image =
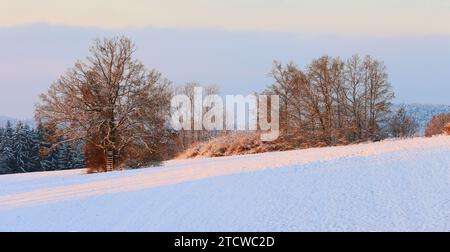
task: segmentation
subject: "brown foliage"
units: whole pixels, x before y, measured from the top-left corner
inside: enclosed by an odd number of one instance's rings
[[[329,144],[318,139],[323,139],[322,135],[309,136],[307,137],[303,136],[298,132],[296,132],[291,135],[281,135],[276,141],[268,142],[261,142],[261,137],[259,133],[236,133],[224,134],[207,142],[197,144],[176,157],[179,159],[183,159],[207,157],[211,157],[234,156],[269,152],[284,151],[317,147],[324,147],[329,146]],[[336,145],[344,145],[348,143],[344,140],[336,139]]]
[[[446,126],[446,124],[450,123],[450,114],[448,114],[442,113],[442,114],[435,116],[432,119],[428,124],[425,130],[425,135],[426,137],[430,137],[435,135],[439,135],[443,133]]]
[[[224,135],[213,139],[207,142],[197,144],[183,153],[176,158],[180,159],[202,157],[216,157],[229,156],[251,154],[270,151],[266,149],[269,147],[263,144],[260,140],[258,134],[252,133],[247,134],[243,133],[238,133],[234,134]]]
[[[104,152],[102,149],[92,144],[86,144],[84,148],[85,153],[86,165],[87,170],[88,168],[88,173],[106,172],[106,162]]]
[[[444,128],[444,132],[446,135],[450,135],[450,123],[446,124],[446,126]]]
[[[53,84],[46,94],[41,95],[41,100],[36,108],[36,119],[55,126],[55,136],[66,141],[82,141],[89,145],[92,167],[103,164],[99,156],[108,154],[113,160],[113,169],[122,166],[129,145],[137,145],[150,150],[156,136],[163,134],[166,117],[169,113],[171,92],[171,82],[164,78],[158,71],[146,69],[142,63],[134,58],[136,48],[130,39],[123,37],[102,40],[98,40],[90,50],[90,55],[85,61],[79,61]]]
[[[274,142],[262,142],[258,133],[248,133],[225,135],[197,145],[184,152],[179,158],[212,157],[249,154],[273,151],[283,151],[297,149],[342,145],[367,141],[381,140],[384,136],[380,125],[387,119],[390,113],[391,102],[394,96],[385,64],[369,56],[362,58],[356,55],[347,60],[326,56],[313,60],[306,68],[302,69],[292,63],[285,65],[275,62],[271,75],[275,83],[265,91],[265,95],[278,95],[280,99],[280,124],[281,136]]]

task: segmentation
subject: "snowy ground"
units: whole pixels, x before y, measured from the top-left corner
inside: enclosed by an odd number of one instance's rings
[[[0,231],[450,231],[450,137],[422,138],[340,147],[196,160],[180,160],[168,162],[162,167],[106,174],[84,175],[82,170],[0,176]]]

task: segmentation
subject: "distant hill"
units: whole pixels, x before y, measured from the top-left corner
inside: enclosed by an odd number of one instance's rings
[[[419,124],[420,134],[423,135],[426,127],[428,123],[432,118],[433,116],[438,115],[442,113],[450,113],[450,105],[441,105],[419,104],[397,104],[395,105],[394,106],[394,111],[403,106],[405,107],[407,112],[409,116],[413,117]]]

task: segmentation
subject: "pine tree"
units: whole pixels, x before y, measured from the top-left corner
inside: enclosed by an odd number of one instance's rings
[[[43,157],[42,158],[41,163],[41,167],[43,171],[51,171],[56,170],[57,166],[57,163],[56,152],[52,152],[47,155]]]
[[[30,165],[34,168],[33,171],[42,171],[41,162],[41,158],[40,154],[41,144],[42,138],[39,131],[34,129],[30,131],[31,139],[30,138],[31,143],[30,154],[31,158],[30,161]]]
[[[7,143],[6,139],[5,130],[4,128],[0,128],[0,174],[7,174],[11,172],[10,168],[8,166],[8,160],[10,157],[8,151],[7,153],[6,143]]]
[[[70,168],[73,169],[77,169],[84,168],[85,166],[84,146],[85,145],[81,142],[76,143],[72,144],[70,162]]]
[[[56,151],[56,169],[58,170],[62,170],[69,169],[70,163],[69,164],[70,158],[70,148],[69,144],[66,143],[59,146],[58,147]]]
[[[37,127],[38,134],[40,137],[40,143],[41,169],[44,171],[49,171],[58,170],[58,155],[59,150],[58,149],[59,146],[54,146],[57,141],[55,134],[55,126],[47,124],[42,124],[40,121]]]
[[[19,173],[42,171],[60,170],[80,168],[84,168],[85,164],[84,151],[84,146],[83,142],[77,142],[67,143],[59,145],[55,145],[60,139],[55,140],[54,131],[51,127],[46,127],[42,124],[38,124],[37,128],[33,129],[27,125],[19,122],[13,130],[11,123],[7,123],[6,128],[0,128],[0,174]]]
[[[16,127],[14,134],[14,138],[13,149],[15,165],[15,173],[23,173],[27,172],[40,171],[39,142],[39,138],[35,133],[29,126],[19,122]]]
[[[6,174],[13,173],[15,169],[14,163],[14,155],[12,145],[14,139],[13,138],[13,130],[10,122],[8,121],[5,128],[2,131],[0,147],[0,174]]]

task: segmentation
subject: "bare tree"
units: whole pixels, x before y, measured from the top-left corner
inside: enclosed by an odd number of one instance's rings
[[[344,85],[344,63],[338,58],[332,58],[328,56],[325,56],[312,61],[308,69],[309,77],[312,87],[316,96],[316,115],[319,121],[321,130],[324,135],[324,139],[328,144],[332,144],[336,142],[335,136],[336,130],[342,128],[345,109],[345,104],[343,100],[345,88]]]
[[[366,130],[366,137],[372,140],[379,140],[381,137],[381,129],[379,128],[379,124],[386,120],[390,112],[390,108],[392,105],[392,100],[394,96],[391,85],[388,80],[388,76],[386,67],[383,62],[375,60],[370,56],[366,56],[363,62],[364,68],[363,78],[364,84],[364,117],[366,124],[365,126]]]
[[[181,94],[186,95],[190,99],[191,107],[191,111],[194,111],[195,101],[194,103],[195,95],[195,88],[202,88],[202,101],[206,96],[213,95],[218,95],[220,92],[220,88],[216,85],[208,85],[204,86],[199,83],[195,82],[189,82],[185,84],[175,88],[175,94]],[[186,149],[190,147],[194,144],[200,142],[206,141],[219,134],[221,132],[216,132],[206,131],[202,126],[202,130],[181,130],[179,133],[181,140],[182,149]],[[207,112],[212,108],[203,108],[205,114]],[[192,116],[191,121],[191,125],[194,125],[194,119]]]
[[[282,110],[280,117],[281,127],[285,132],[285,134],[289,134],[290,117],[297,117],[295,116],[301,117],[300,114],[295,114],[295,108],[299,103],[293,100],[298,97],[295,92],[299,90],[297,87],[299,79],[298,79],[301,74],[297,67],[293,63],[289,63],[285,68],[280,62],[275,61],[274,64],[273,69],[270,75],[275,81],[275,84],[272,85],[269,92],[266,94],[274,94],[279,96],[281,104]],[[299,117],[297,121],[301,120]]]
[[[299,140],[330,145],[365,140],[376,140],[382,137],[380,125],[387,121],[391,105],[391,101],[394,96],[388,78],[386,68],[383,63],[367,56],[363,60],[360,56],[356,55],[345,61],[338,58],[326,56],[313,60],[304,71],[291,62],[285,66],[276,61],[271,74],[275,82],[265,93],[280,95],[281,105],[281,127],[286,139],[295,140],[296,136],[303,135]]]
[[[117,38],[98,40],[90,50],[90,56],[84,61],[78,61],[75,66],[58,79],[50,88],[46,94],[41,95],[41,100],[36,109],[36,118],[46,123],[50,123],[57,126],[57,131],[63,141],[74,141],[81,140],[103,151],[109,169],[114,169],[118,167],[125,157],[127,147],[137,144],[151,151],[155,150],[154,141],[163,128],[169,111],[171,93],[170,82],[162,77],[160,73],[154,70],[148,71],[142,63],[134,58],[135,46],[129,38]]]
[[[408,116],[405,107],[401,107],[392,117],[389,122],[389,125],[390,135],[394,137],[398,137],[402,138],[411,137],[415,136],[418,132],[419,125],[418,124],[412,117]]]
[[[346,61],[345,70],[345,80],[347,84],[346,91],[344,93],[348,107],[348,116],[350,119],[349,123],[350,123],[348,130],[349,137],[351,141],[363,138],[363,123],[364,113],[363,109],[364,101],[364,89],[363,78],[362,59],[357,55],[355,55]]]

